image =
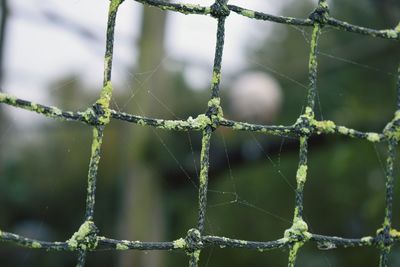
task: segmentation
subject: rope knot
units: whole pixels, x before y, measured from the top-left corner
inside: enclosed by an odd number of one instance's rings
[[[214,4],[210,6],[211,10],[211,15],[216,18],[226,17],[229,16],[230,12],[230,11],[227,5],[228,0],[216,0]]]
[[[306,222],[300,218],[296,218],[293,223],[292,227],[286,230],[283,237],[288,239],[290,243],[303,242],[305,242],[311,238],[311,234],[308,231],[308,226]]]
[[[101,103],[97,102],[96,103],[92,105],[93,106],[87,109],[87,110],[83,112],[83,116],[86,122],[92,125],[98,126],[107,124],[110,120],[110,117],[111,113],[109,109],[105,109]]]
[[[329,8],[327,3],[326,0],[322,0],[319,2],[319,6],[309,15],[309,19],[321,25],[325,25],[327,23],[329,16]]]
[[[396,111],[395,115],[392,121],[387,124],[383,131],[384,135],[390,140],[400,141],[400,111]]]
[[[201,235],[198,229],[189,229],[187,233],[187,235],[185,239],[186,249],[187,254],[192,254],[199,250],[203,247],[203,244],[201,240]]]
[[[314,114],[311,108],[307,107],[305,113],[298,118],[294,125],[295,130],[299,135],[304,136],[310,136],[314,131],[316,127],[315,126]]]
[[[100,124],[101,124],[101,118],[106,116],[106,111],[103,106],[104,105],[102,105],[97,102],[94,104],[93,104],[92,108],[96,117]]]
[[[211,126],[213,129],[214,130],[218,127],[219,123],[219,122],[223,117],[223,112],[222,108],[220,104],[220,98],[218,97],[216,98],[212,98],[208,103],[208,109],[206,113],[206,116],[210,118],[211,122]]]
[[[80,227],[78,231],[74,233],[72,237],[68,240],[67,241],[68,246],[71,250],[75,250],[78,249],[86,251],[87,250],[91,250],[96,248],[98,243],[97,235],[99,231],[93,221],[88,220],[83,223]]]
[[[383,250],[387,250],[390,249],[394,242],[392,237],[388,226],[386,226],[377,230],[376,242],[379,248]]]
[[[111,82],[107,82],[104,86],[101,92],[100,98],[92,105],[92,107],[87,109],[83,114],[84,119],[90,124],[95,126],[104,125],[108,124],[110,122],[111,112],[109,108],[110,101],[111,99],[112,87]]]

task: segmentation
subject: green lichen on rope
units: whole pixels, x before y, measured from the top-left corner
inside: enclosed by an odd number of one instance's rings
[[[388,38],[393,39],[397,39],[398,37],[399,36],[400,36],[398,31],[394,30],[386,30],[382,31],[387,35]]]
[[[312,235],[312,234],[308,232],[308,226],[306,222],[301,218],[299,217],[295,217],[292,227],[286,230],[284,234],[284,238],[287,243],[291,244],[290,250],[289,253],[289,257],[288,266],[290,267],[294,267],[298,252],[298,251],[307,241],[311,239]]]
[[[93,221],[85,221],[79,228],[79,230],[73,234],[73,235],[70,239],[66,241],[70,250],[75,250],[79,249],[84,250],[92,250],[96,248],[98,243],[96,235],[97,233],[97,229]]]
[[[210,8],[209,7],[205,8],[207,7],[203,7],[197,4],[181,4],[181,6],[186,8],[190,10],[210,10]]]
[[[114,244],[116,250],[122,250],[137,249],[141,247],[142,245],[143,244],[139,241],[133,241],[123,240],[119,240],[117,244]],[[98,239],[99,241],[103,239],[104,241],[104,237],[98,237]]]
[[[293,135],[294,130],[292,126],[286,126],[280,125],[276,126],[260,125],[242,122],[232,121],[223,118],[219,120],[221,126],[232,128],[231,129],[239,131],[249,131],[279,136]]]
[[[178,239],[174,241],[173,240],[173,245],[175,249],[185,249],[187,246],[187,244],[184,238],[180,238]]]
[[[337,129],[339,133],[344,135],[348,135],[350,131],[347,127],[341,126],[340,125]]]
[[[299,117],[296,122],[295,125],[303,125],[304,120],[308,123],[304,126],[300,128],[301,132],[308,134],[312,132],[310,131],[315,129],[315,133],[319,135],[322,134],[329,134],[334,133],[338,131],[343,134],[348,134],[349,132],[348,128],[342,127],[337,127],[335,123],[333,121],[329,120],[324,120],[320,121],[315,119],[313,109],[312,111],[311,107],[307,106],[305,110],[304,114]]]
[[[209,163],[209,155],[208,153],[210,144],[211,134],[212,133],[209,133],[204,130],[203,133],[200,160],[201,164],[200,175],[200,186],[203,186],[207,184],[208,175]]]
[[[389,231],[391,237],[394,238],[400,238],[400,231],[399,231],[395,229],[391,229],[390,232]]]
[[[317,130],[317,134],[324,134],[335,133],[353,138],[360,139],[366,139],[372,142],[379,142],[383,140],[384,139],[384,135],[379,133],[367,132],[363,132],[348,128],[344,126],[340,126],[334,125],[334,123],[330,121],[319,121],[315,122],[314,121],[314,125],[318,125],[316,129]],[[321,123],[321,122],[325,124],[326,122],[326,126],[319,127],[322,126],[317,124]]]
[[[396,27],[395,26],[395,30],[399,35],[400,33],[400,21]]]
[[[387,228],[384,226],[378,229],[377,228],[376,234],[377,238],[376,247],[380,249],[381,251],[388,250],[388,252],[391,248],[393,244],[392,242],[384,242],[387,241],[387,238],[391,238],[390,233],[390,228],[391,227]],[[385,223],[384,224],[385,226]]]
[[[129,245],[129,241],[126,240],[122,240],[121,243],[117,243],[116,245],[116,249],[119,250],[128,250],[129,248],[128,243]]]
[[[196,250],[193,252],[187,253],[189,256],[193,258],[197,265],[198,261],[199,262],[201,250]]]
[[[319,2],[319,6],[325,9],[328,9],[329,8],[328,4],[326,0],[322,0]]]
[[[212,123],[210,119],[210,118],[203,114],[200,114],[199,116],[194,119],[191,119],[191,117],[189,117],[188,122],[191,126],[197,129],[203,129]]]
[[[399,39],[400,37],[400,21],[397,26],[394,29],[382,30],[383,34],[384,32],[388,38],[393,39]]]
[[[181,13],[186,15],[191,14],[196,14],[207,15],[211,13],[211,7],[201,6],[197,4],[179,3],[173,3],[158,1],[134,0],[137,2],[139,2],[145,5],[156,7],[162,10],[167,11],[172,11]]]
[[[216,71],[213,72],[211,83],[213,84],[211,85],[214,85],[219,84],[221,79],[221,73]]]
[[[62,119],[69,119],[66,117],[62,115],[64,114],[71,117],[75,116],[76,115],[71,112],[65,112],[60,109],[60,108],[52,106],[46,106],[33,102],[17,98],[17,97],[9,95],[10,94],[1,93],[0,91],[0,103],[4,103],[9,105],[38,113],[47,117],[64,120]]]
[[[360,136],[357,136],[357,131],[353,129],[348,128],[344,126],[337,126],[336,129],[338,133],[343,135],[348,136],[352,138],[360,138]],[[364,135],[367,136],[367,134]]]
[[[242,15],[249,18],[255,18],[255,11],[250,10],[246,9],[244,9],[241,11],[241,15]]]
[[[109,10],[110,13],[114,12],[113,13],[117,11],[117,10],[120,5],[124,0],[111,0]]]
[[[295,206],[293,223],[291,228],[285,231],[284,237],[288,238],[290,244],[292,244],[289,255],[289,266],[295,265],[294,264],[297,254],[297,250],[301,247],[303,243],[310,239],[311,234],[307,234],[308,228],[307,224],[303,221],[302,217],[303,209],[303,193],[304,187],[307,177],[307,162],[308,144],[308,140],[307,136],[299,136],[299,162],[298,169],[296,175],[296,179],[297,185],[295,191],[296,194],[295,199]],[[311,111],[306,109],[306,117],[308,113],[313,118],[313,114],[309,112]]]
[[[248,241],[244,240],[238,240],[240,244],[245,245],[249,244],[248,243]]]
[[[314,114],[312,108],[309,106],[307,106],[304,113],[300,116],[298,118],[293,126],[298,131],[300,136],[310,135],[313,125],[315,121],[314,118]]]
[[[16,100],[17,98],[13,96],[0,92],[0,103],[6,103],[12,105],[16,105]]]
[[[120,243],[119,242],[116,246],[116,249],[119,250],[127,250],[130,248],[128,246]]]
[[[93,130],[93,137],[91,149],[91,153],[92,157],[94,157],[99,153],[102,143],[102,137],[99,133],[99,132],[98,128],[94,127]]]
[[[34,241],[33,243],[32,241],[31,247],[37,249],[42,248],[42,245],[38,242]]]
[[[284,236],[286,238],[290,240],[295,236],[297,237],[300,236],[304,236],[305,238],[305,240],[309,240],[311,238],[311,234],[308,231],[308,226],[306,222],[302,219],[297,217],[297,218],[294,219],[292,227],[286,230]]]
[[[199,129],[204,129],[206,126],[211,124],[211,122],[210,118],[203,114],[199,114],[196,118],[189,117],[186,121],[180,120],[166,120],[163,122],[163,126],[158,127],[167,130],[174,130],[185,131],[190,129],[201,130]],[[141,124],[139,120],[138,124],[145,125],[145,124],[144,120],[142,124]]]
[[[391,222],[390,218],[389,218],[386,216],[385,216],[383,224],[382,223],[382,227],[377,230],[377,234],[382,231],[383,231],[383,229],[387,227],[388,228],[392,227],[391,226]],[[385,215],[387,214],[387,210],[385,210],[385,214],[386,213]]]
[[[108,79],[108,71],[112,63],[112,55],[106,55],[104,59],[104,72],[103,76]]]
[[[315,107],[315,102],[317,91],[317,66],[318,68],[317,55],[318,55],[317,50],[318,42],[321,31],[321,26],[318,22],[314,22],[311,40],[309,57],[308,72],[308,79],[309,81],[307,97],[307,106],[314,117],[313,111],[314,105]],[[307,114],[307,110],[306,108],[306,112]]]
[[[318,54],[316,53],[317,47],[318,37],[320,33],[320,25],[316,23],[317,24],[314,24],[311,40],[310,50],[309,65],[309,69],[311,70],[315,69],[316,70],[318,65],[317,62],[316,55]]]
[[[100,124],[104,125],[109,123],[110,122],[110,118],[111,112],[109,108],[109,105],[111,100],[113,87],[110,81],[107,81],[101,92],[100,98],[95,102],[102,107],[104,114],[100,115],[98,119],[100,123]]]
[[[398,141],[400,141],[400,127],[398,126],[400,121],[400,111],[396,111],[394,115],[394,116],[393,120],[388,123],[384,129],[383,133],[388,139],[392,139]]]
[[[220,103],[220,99],[219,97],[215,97],[208,101],[208,107],[209,109],[213,109],[213,111],[211,114],[211,122],[214,128],[216,128],[221,120],[223,119],[223,110]]]
[[[186,15],[195,13],[196,14],[209,14],[211,13],[211,9],[209,7],[205,7],[195,4],[178,4],[174,6],[170,5],[162,5],[158,6],[159,8],[163,10],[167,10],[172,11],[179,12]]]
[[[363,237],[360,239],[362,243],[366,244],[367,245],[372,245],[374,240],[374,238],[370,236],[365,236],[367,237]]]
[[[81,114],[85,120],[85,122],[90,123],[93,121],[93,118],[96,118],[96,115],[92,107],[89,107],[91,108],[87,108],[84,112],[81,112]]]
[[[295,265],[296,260],[298,252],[298,251],[301,247],[304,244],[301,242],[295,242],[291,247],[289,253],[288,263],[288,267],[294,267]]]
[[[143,126],[147,125],[145,121],[143,119],[139,119],[137,122],[137,124]]]
[[[246,130],[250,125],[245,123],[235,122],[232,127],[233,130]]]
[[[308,105],[305,109],[304,116],[310,120],[314,120],[314,113],[313,109],[309,106]]]
[[[188,234],[190,233],[196,237],[200,241],[201,234],[204,229],[206,208],[207,204],[208,179],[209,163],[209,152],[212,132],[213,130],[211,126],[207,126],[202,133],[202,142],[200,160],[199,190],[198,196],[199,204],[199,212],[197,229],[189,229]]]
[[[367,133],[367,140],[371,142],[379,142],[381,139],[379,135],[380,134],[374,133]]]
[[[103,106],[103,108],[108,108],[110,105],[111,98],[112,92],[113,89],[110,81],[107,81],[105,85],[101,91],[100,95],[100,99],[96,102]]]
[[[334,133],[336,129],[336,126],[334,122],[329,120],[321,121],[313,120],[313,125],[315,125],[316,126],[317,134],[326,133]]]
[[[300,183],[304,184],[306,181],[307,175],[307,171],[308,167],[305,165],[300,165],[298,168],[296,175],[297,184],[298,183]]]
[[[88,221],[93,219],[93,215],[95,202],[95,197],[96,183],[98,166],[100,161],[100,156],[101,148],[103,137],[104,126],[93,127],[93,134],[91,152],[88,174],[87,194],[86,205],[86,214],[85,216]]]

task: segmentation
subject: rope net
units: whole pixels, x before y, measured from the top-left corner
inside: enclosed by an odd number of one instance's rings
[[[289,249],[288,266],[294,267],[299,250],[306,242],[314,242],[320,245],[334,248],[345,247],[376,247],[380,252],[379,267],[386,267],[391,247],[400,240],[400,232],[392,227],[393,190],[394,186],[394,162],[396,155],[396,148],[400,139],[400,66],[397,72],[397,102],[393,120],[389,122],[382,132],[364,132],[338,125],[329,120],[315,120],[314,109],[317,89],[318,43],[322,27],[327,26],[344,31],[376,37],[400,41],[400,24],[394,29],[377,30],[353,25],[329,16],[329,8],[326,0],[319,0],[318,5],[308,18],[304,19],[271,15],[228,4],[228,0],[217,0],[210,6],[204,6],[169,2],[158,0],[134,0],[143,4],[166,10],[188,14],[210,15],[217,20],[217,37],[211,87],[211,95],[206,113],[186,120],[165,120],[140,116],[119,112],[110,108],[110,101],[112,94],[111,74],[113,58],[114,30],[118,9],[124,0],[110,0],[107,29],[103,87],[96,103],[84,111],[77,112],[65,111],[56,107],[48,106],[17,98],[8,94],[0,93],[0,103],[32,111],[54,119],[82,122],[93,128],[93,135],[88,177],[85,219],[82,225],[66,242],[49,242],[32,239],[0,230],[0,240],[28,248],[52,251],[72,251],[78,253],[77,266],[84,266],[87,252],[100,250],[184,250],[189,258],[189,266],[194,267],[198,266],[202,249],[208,245],[215,245],[221,248],[241,248],[257,250]],[[198,201],[198,219],[196,227],[187,231],[187,235],[170,242],[150,242],[118,240],[98,235],[99,231],[93,219],[95,205],[96,181],[104,129],[112,119],[119,120],[145,126],[174,131],[202,131],[202,146],[200,158],[200,167]],[[293,222],[291,227],[285,231],[281,239],[263,242],[242,240],[218,236],[203,235],[207,208],[207,195],[210,141],[214,130],[219,127],[226,127],[233,130],[257,132],[268,135],[291,136],[299,140],[299,161],[296,177],[295,204]],[[253,19],[306,27],[312,27],[308,68],[309,74],[309,82],[306,108],[293,125],[288,126],[260,125],[224,119],[219,94],[221,75],[221,64],[224,46],[225,21],[231,12]],[[375,236],[366,236],[352,239],[341,237],[321,235],[309,232],[307,224],[303,219],[303,193],[307,178],[307,167],[308,142],[312,135],[335,134],[376,143],[381,142],[387,144],[388,155],[386,159],[386,199],[384,216],[382,225]]]

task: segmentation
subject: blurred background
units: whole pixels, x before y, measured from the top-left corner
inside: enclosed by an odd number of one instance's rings
[[[95,217],[101,235],[119,239],[151,241],[170,241],[186,235],[187,230],[195,226],[197,218],[197,187],[201,142],[199,133],[168,132],[112,120],[106,130],[98,178]],[[30,0],[1,0],[0,76],[1,90],[22,98],[60,107],[66,110],[83,110],[97,100],[101,87],[108,0]],[[91,128],[79,123],[54,121],[22,110],[0,104],[0,229],[43,240],[68,240],[84,219],[86,181],[91,142]],[[216,20],[211,17],[164,12],[127,0],[120,7],[116,30],[112,107],[119,111],[167,119],[182,119],[202,113],[207,109],[216,35]],[[261,241],[277,239],[291,226],[294,204],[295,173],[298,161],[298,143],[295,139],[274,137],[219,128],[212,137],[210,179],[206,234]],[[306,97],[310,29],[251,20],[232,13],[226,23],[226,40],[222,69],[222,104],[226,118],[264,124],[292,124],[303,110]],[[384,172],[386,145],[335,136],[316,136],[311,139],[309,151],[309,175],[305,190],[305,219],[313,233],[349,237],[372,235],[381,227],[384,214]],[[342,32],[326,27],[320,37],[317,116],[363,131],[381,131],[395,111],[395,77],[400,58],[399,43]],[[356,24],[379,29],[396,27],[400,17],[400,3],[395,0],[331,0],[331,16]],[[379,254],[375,248],[356,248],[325,250],[310,242],[301,249],[297,266],[377,266]],[[256,251],[208,247],[202,251],[200,266],[286,266],[288,251]],[[184,252],[157,252],[108,251],[89,253],[88,266],[187,266],[187,258]],[[6,243],[0,243],[0,266],[74,266],[77,255],[67,252],[47,252],[20,248]],[[318,1],[295,1],[231,0],[230,3],[272,14],[306,18]],[[399,228],[399,190],[396,186],[393,226]],[[390,266],[400,266],[400,250],[396,245],[390,257]],[[212,5],[212,0],[186,0],[185,3]],[[399,175],[399,161],[394,169]]]

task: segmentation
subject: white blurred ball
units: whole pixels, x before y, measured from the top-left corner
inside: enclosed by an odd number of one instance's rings
[[[283,97],[281,88],[277,81],[271,76],[262,72],[249,72],[242,75],[240,75],[234,83],[229,93],[230,106],[231,110],[231,117],[236,120],[260,123],[270,123],[275,119],[281,108]]]

